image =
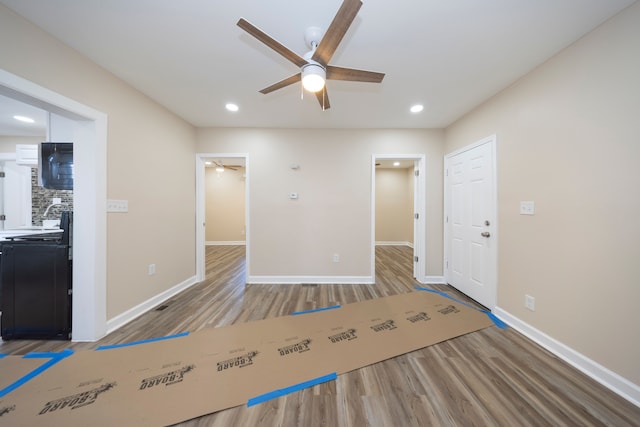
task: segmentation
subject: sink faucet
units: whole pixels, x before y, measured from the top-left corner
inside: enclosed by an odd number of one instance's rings
[[[51,207],[52,208],[53,206],[68,205],[65,203],[51,203],[46,209],[42,216],[44,218],[46,218],[47,215]]]

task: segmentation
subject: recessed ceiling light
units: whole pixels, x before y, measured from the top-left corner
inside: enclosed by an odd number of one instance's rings
[[[213,164],[212,163],[211,161],[205,161],[205,165],[209,166]]]
[[[424,108],[424,106],[420,104],[416,104],[410,108],[410,110],[412,113],[416,113],[421,112]]]
[[[28,117],[16,115],[12,117],[19,121],[27,123],[33,123],[36,121],[33,119]]]
[[[239,110],[239,109],[238,105],[231,103],[227,103],[225,106],[226,109],[230,111],[235,112]]]
[[[396,167],[400,165],[400,162],[396,161],[393,163],[394,168],[395,167]]]

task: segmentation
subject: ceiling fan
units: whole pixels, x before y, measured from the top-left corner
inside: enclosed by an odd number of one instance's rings
[[[238,26],[300,68],[300,72],[259,91],[266,94],[285,87],[302,80],[303,87],[308,90],[314,92],[323,110],[330,108],[330,104],[325,83],[325,80],[335,80],[380,83],[386,74],[376,72],[345,68],[329,65],[329,61],[355,18],[362,4],[362,0],[344,0],[344,1],[323,37],[321,28],[313,27],[308,28],[305,33],[305,40],[312,50],[301,57],[241,17],[237,23]]]
[[[221,172],[222,172],[226,169],[232,170],[235,171],[239,168],[243,166],[239,165],[228,165],[216,160],[212,160],[213,164],[215,164],[216,168],[216,171]]]

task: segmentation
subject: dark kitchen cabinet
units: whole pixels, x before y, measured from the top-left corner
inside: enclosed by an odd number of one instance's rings
[[[70,339],[71,331],[71,264],[68,245],[62,244],[58,241],[14,241],[0,242],[0,309],[2,313],[0,320],[2,338],[6,340],[17,338],[61,339]]]

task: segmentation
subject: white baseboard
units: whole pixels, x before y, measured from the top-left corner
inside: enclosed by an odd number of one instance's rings
[[[445,279],[444,276],[425,276],[418,281],[423,284],[447,284]]]
[[[375,282],[371,276],[248,276],[246,280],[246,284],[374,284]]]
[[[640,386],[632,382],[610,370],[528,324],[522,321],[499,307],[496,307],[493,314],[524,335],[598,382],[640,408]]]
[[[197,283],[195,276],[194,276],[163,292],[112,318],[107,321],[107,335],[143,314],[170,298]]]
[[[205,244],[207,246],[220,246],[235,245],[233,246],[241,245],[246,246],[246,241],[206,241]]]
[[[413,248],[413,243],[405,241],[376,241],[375,244],[377,246],[407,246]]]

